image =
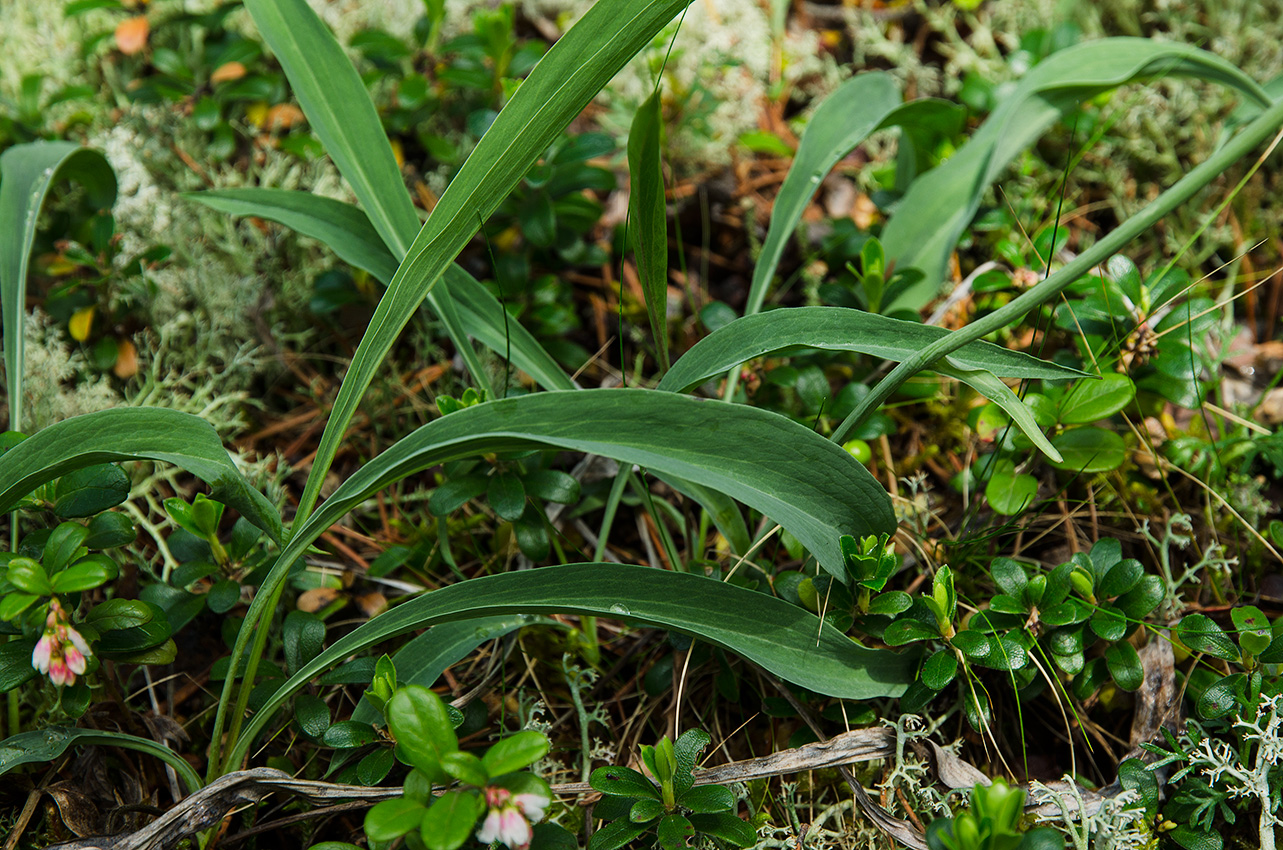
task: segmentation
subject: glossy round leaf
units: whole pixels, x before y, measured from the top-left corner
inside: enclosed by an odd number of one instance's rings
[[[70,472],[59,479],[55,492],[53,512],[61,518],[89,517],[121,504],[128,498],[130,490],[130,479],[118,465],[109,463],[90,466]]]
[[[930,655],[922,668],[921,678],[923,683],[928,687],[938,691],[946,687],[956,676],[959,664],[957,658],[953,653],[946,650]]]
[[[1177,626],[1177,634],[1182,643],[1195,652],[1203,652],[1224,660],[1238,660],[1239,653],[1237,648],[1217,623],[1202,614],[1193,614],[1183,618]]]
[[[1144,682],[1144,670],[1136,650],[1130,643],[1118,642],[1107,648],[1105,654],[1105,660],[1110,674],[1116,684],[1125,691],[1136,691]]]
[[[524,730],[497,741],[482,757],[482,762],[491,777],[495,777],[524,768],[545,756],[549,749],[548,737],[534,730]]]
[[[428,850],[455,850],[466,842],[471,834],[478,818],[485,809],[485,801],[473,791],[447,791],[432,804],[421,821],[420,834]]]
[[[501,472],[491,477],[488,485],[487,500],[500,518],[509,521],[514,521],[521,517],[526,505],[526,494],[521,479],[512,472]]]
[[[394,840],[411,831],[419,828],[427,809],[422,805],[414,801],[401,797],[380,802],[367,812],[364,822],[365,831],[368,838],[378,841],[389,841]]]
[[[327,705],[319,698],[310,694],[301,694],[295,699],[294,710],[295,718],[302,732],[311,739],[320,740],[330,726],[330,713]]]
[[[1118,373],[1106,373],[1098,379],[1085,378],[1076,382],[1060,401],[1059,419],[1062,424],[1086,424],[1103,420],[1124,409],[1135,396],[1135,385],[1128,376]]]
[[[1125,442],[1119,434],[1099,428],[1084,427],[1069,430],[1055,436],[1050,442],[1062,455],[1062,461],[1048,461],[1058,468],[1080,473],[1098,473],[1113,470],[1122,465],[1126,456]]]

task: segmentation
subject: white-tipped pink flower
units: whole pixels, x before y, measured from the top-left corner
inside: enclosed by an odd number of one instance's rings
[[[542,820],[550,800],[542,795],[531,793],[514,795],[507,789],[492,786],[485,788],[485,797],[489,810],[476,836],[479,841],[488,844],[498,840],[514,850],[527,850],[533,837],[531,823]]]
[[[48,676],[54,684],[60,686],[74,684],[76,676],[85,673],[90,647],[83,637],[69,622],[66,612],[55,597],[49,604],[49,612],[46,619],[46,627],[33,652],[32,663],[33,668]]]

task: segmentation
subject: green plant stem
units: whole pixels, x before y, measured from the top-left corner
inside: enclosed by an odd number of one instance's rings
[[[908,379],[953,351],[996,330],[1014,323],[1031,310],[1053,299],[1083,274],[1121,249],[1139,235],[1147,230],[1263,142],[1283,124],[1283,99],[1275,102],[1222,148],[1190,171],[1157,199],[1101,240],[1039,284],[989,315],[925,347],[915,355],[897,365],[856,407],[833,432],[831,440],[841,443],[856,426],[862,423]]]

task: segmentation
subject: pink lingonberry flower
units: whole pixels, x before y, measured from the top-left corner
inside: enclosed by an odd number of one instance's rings
[[[56,598],[50,601],[45,629],[33,652],[32,659],[33,668],[48,676],[54,684],[60,686],[74,684],[76,677],[85,672],[88,657],[91,653],[89,645],[75,628],[71,626],[66,612]]]
[[[533,837],[531,823],[542,820],[550,800],[543,795],[532,793],[512,794],[509,790],[494,786],[485,788],[485,798],[489,810],[476,836],[479,841],[488,844],[499,840],[513,850],[527,850]]]

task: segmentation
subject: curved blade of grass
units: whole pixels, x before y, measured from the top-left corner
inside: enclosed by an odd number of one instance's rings
[[[631,125],[627,146],[630,181],[629,204],[629,228],[652,332],[656,344],[661,372],[667,371],[669,363],[667,328],[667,287],[668,255],[666,207],[662,172],[660,135],[662,127],[659,92],[655,91],[638,109]]]
[[[610,78],[687,4],[688,0],[599,0],[543,57],[490,127],[443,195],[409,251],[380,304],[354,356],[322,438],[297,514],[305,520],[314,507],[322,482],[359,401],[406,321],[447,269],[452,260],[556,136]]]
[[[329,30],[304,0],[247,0],[246,4],[265,41],[277,57],[310,124],[364,208],[375,231],[399,263],[421,227],[378,115],[359,75]],[[488,375],[471,345],[456,310],[429,295],[429,305],[442,322],[477,386],[493,394]]]
[[[173,768],[182,778],[189,791],[194,792],[203,787],[200,777],[186,760],[166,746],[151,740],[118,732],[52,726],[42,730],[19,733],[0,742],[0,776],[24,764],[41,764],[53,762],[72,746],[93,745],[110,746],[137,751],[157,757]]]
[[[788,681],[819,693],[840,698],[865,699],[899,695],[912,680],[915,661],[905,655],[863,647],[805,610],[777,598],[699,576],[630,565],[583,563],[512,572],[469,580],[422,595],[358,627],[322,653],[277,689],[246,727],[228,762],[237,765],[277,709],[318,673],[341,660],[408,631],[441,622],[516,613],[598,615],[689,634],[736,653]]]
[[[753,358],[779,353],[797,347],[851,351],[898,362],[906,360],[930,344],[950,336],[950,330],[849,308],[829,307],[798,307],[765,312],[736,319],[699,341],[680,358],[658,384],[660,390],[684,392]],[[951,355],[961,368],[986,370],[1000,376],[1017,378],[1066,379],[1080,377],[1085,373],[983,341],[973,341]]]
[[[364,211],[350,204],[303,191],[251,187],[186,193],[184,197],[230,215],[255,217],[278,222],[304,235],[322,241],[342,260],[373,275],[385,283],[391,280],[399,264]]]
[[[1273,103],[1239,133],[1143,209],[1040,283],[988,315],[932,343],[901,363],[879,382],[835,430],[830,439],[840,443],[851,430],[873,412],[912,375],[969,343],[1017,321],[1032,309],[1053,299],[1072,283],[1122,249],[1135,237],[1156,225],[1161,218],[1184,202],[1271,136],[1283,125],[1283,103],[1282,99]]]
[[[432,687],[445,670],[460,661],[484,643],[506,635],[527,625],[544,624],[563,628],[570,628],[556,620],[522,614],[470,619],[441,623],[408,642],[392,656],[399,683]],[[372,723],[379,719],[378,710],[363,696],[353,711],[351,719],[360,722]]]
[[[918,309],[934,296],[944,278],[950,253],[978,209],[984,193],[1007,165],[1061,117],[1084,101],[1123,84],[1159,77],[1186,76],[1232,87],[1260,104],[1269,104],[1270,98],[1258,84],[1225,60],[1194,47],[1139,38],[1114,38],[1084,43],[1055,53],[1035,66],[971,137],[947,162],[922,175],[912,184],[880,236],[886,256],[902,268],[919,268],[926,276],[904,292],[886,309],[905,308]]]
[[[1003,409],[1021,431],[1032,441],[1035,446],[1055,462],[1060,462],[1064,459],[1056,448],[1051,444],[1034,418],[1032,409],[1026,404],[992,372],[982,369],[971,369],[961,368],[953,363],[954,358],[948,357],[933,364],[931,368],[941,374],[967,384]]]
[[[4,360],[6,369],[10,412],[9,426],[13,431],[22,429],[23,376],[25,370],[24,335],[27,271],[40,210],[51,187],[61,179],[75,180],[84,186],[91,201],[100,208],[109,208],[114,204],[117,186],[114,171],[101,153],[71,142],[57,141],[40,141],[9,147],[0,157],[0,306],[3,312]]]
[[[838,540],[843,533],[858,537],[894,532],[895,519],[888,494],[864,468],[842,449],[802,425],[767,411],[640,389],[589,389],[570,392],[548,392],[489,402],[452,413],[417,429],[346,479],[308,520],[298,523],[247,612],[245,623],[258,624],[272,611],[291,566],[321,534],[353,508],[393,482],[442,462],[489,452],[551,447],[600,455],[714,488],[773,518],[798,539],[829,572],[845,580],[845,567]],[[235,741],[269,629],[241,627],[227,678],[235,678],[236,659],[247,658],[245,681],[230,719],[231,739]],[[230,693],[224,689],[212,739],[219,740]],[[236,762],[216,766],[211,760],[211,776]],[[252,634],[254,648],[245,654]]]
[[[115,408],[74,417],[49,426],[0,455],[0,514],[7,511],[36,488],[74,470],[100,463],[135,460],[160,461],[177,465],[210,484],[212,497],[234,508],[278,542],[281,538],[281,521],[273,505],[244,479],[222,444],[214,428],[197,416],[173,410],[153,408]]]
[[[891,126],[936,121],[944,114],[956,115],[962,112],[961,107],[943,101],[926,99],[904,104],[895,80],[883,71],[859,74],[846,82],[821,102],[806,126],[793,162],[774,202],[768,233],[753,273],[745,314],[752,315],[760,310],[789,237],[794,233],[808,203],[832,168],[874,132]]]
[[[393,279],[398,263],[379,237],[364,212],[355,206],[305,192],[264,188],[243,188],[190,193],[185,197],[232,215],[258,217],[278,222],[304,235],[323,241],[345,262],[369,272],[385,284]],[[443,282],[448,296],[458,308],[459,323],[465,332],[496,352],[502,353],[510,349],[513,363],[546,389],[575,389],[575,385],[542,346],[515,318],[509,317],[506,337],[502,306],[490,292],[457,264],[451,264]]]

